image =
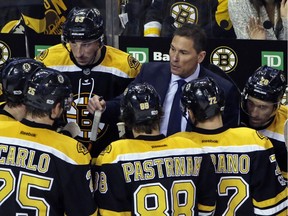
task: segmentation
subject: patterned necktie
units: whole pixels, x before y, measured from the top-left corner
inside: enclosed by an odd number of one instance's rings
[[[169,120],[167,132],[167,136],[168,136],[181,131],[181,121],[182,115],[180,105],[180,101],[182,93],[182,87],[186,82],[185,80],[181,79],[179,80],[177,80],[178,86],[178,88],[176,92],[174,97],[172,106],[171,108]]]

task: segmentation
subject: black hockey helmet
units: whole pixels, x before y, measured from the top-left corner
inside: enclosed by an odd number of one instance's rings
[[[32,75],[30,80],[28,83],[26,91],[26,97],[25,104],[40,110],[46,111],[50,111],[54,107],[56,103],[60,102],[64,110],[68,110],[71,108],[71,104],[73,99],[72,92],[72,87],[69,78],[64,74],[58,71],[51,68],[41,68]]]
[[[101,15],[99,10],[95,8],[84,8],[74,7],[69,13],[66,20],[63,25],[62,31],[62,43],[66,44],[68,41],[73,40],[88,40],[93,39],[97,40],[100,39],[101,43],[103,42],[104,38],[104,23],[102,15]]]
[[[286,87],[287,83],[284,72],[280,70],[265,65],[258,68],[248,79],[244,87],[242,94],[242,103],[250,96],[254,97],[260,100],[276,103],[280,102],[284,94]]]
[[[1,77],[3,92],[7,100],[12,102],[15,103],[22,103],[24,99],[24,89],[28,80],[30,75],[39,68],[42,68],[46,66],[42,63],[33,59],[24,57],[13,57],[15,58],[11,58],[6,61],[1,69]]]
[[[184,110],[188,109],[192,111],[197,121],[202,121],[214,116],[224,110],[225,101],[224,97],[224,93],[215,82],[212,78],[208,77],[200,78],[191,81],[185,84],[181,99],[182,107],[183,105]]]
[[[139,83],[135,84],[131,84],[124,92],[124,95],[121,101],[120,107],[121,113],[121,117],[124,122],[131,125],[142,123],[147,121],[152,120],[160,119],[161,109],[160,98],[154,87],[146,83]]]

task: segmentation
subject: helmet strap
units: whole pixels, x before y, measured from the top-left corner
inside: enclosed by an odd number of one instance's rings
[[[49,117],[50,119],[54,121],[58,118],[53,118],[52,116],[52,112],[50,110]]]

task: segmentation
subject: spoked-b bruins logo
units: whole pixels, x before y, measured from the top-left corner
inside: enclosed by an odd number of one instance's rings
[[[196,7],[186,2],[177,2],[171,6],[170,13],[170,14],[174,19],[173,27],[178,28],[182,26],[183,24],[188,23],[197,24],[198,22],[198,11]]]
[[[235,51],[229,47],[225,46],[221,46],[219,47],[218,47],[211,52],[210,59],[210,63],[216,65],[222,69],[225,73],[229,73],[233,71],[236,67],[238,63],[238,59],[237,55]]]
[[[81,130],[81,133],[79,134],[79,138],[78,140],[83,143],[88,143],[90,142],[91,130],[93,122],[93,120],[89,118],[88,117],[89,111],[87,110],[87,106],[89,99],[89,93],[81,93],[80,97],[79,98],[77,94],[73,96],[73,100],[71,108],[67,113],[67,118],[68,122],[74,122],[78,124]],[[109,125],[100,122],[98,130],[98,133],[97,140],[103,136],[107,130],[108,126]]]
[[[5,42],[1,41],[0,42],[0,67],[2,67],[5,62],[11,57],[11,51],[9,47]]]

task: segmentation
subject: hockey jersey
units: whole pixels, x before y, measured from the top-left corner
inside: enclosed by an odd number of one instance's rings
[[[288,107],[284,105],[280,105],[280,107],[277,112],[274,118],[274,119],[269,126],[263,129],[259,129],[258,131],[269,138],[271,141],[275,149],[275,153],[277,160],[277,161],[282,172],[282,174],[285,178],[287,181],[288,177],[287,168],[288,158],[287,153],[288,155],[286,144],[285,146],[284,131],[284,124],[285,122],[288,118]]]
[[[53,131],[49,126],[28,121],[24,119],[22,122],[15,121],[5,122],[5,124],[0,124],[0,180],[1,193],[0,200],[0,215],[10,216],[21,215],[38,215],[61,216],[65,215],[83,216],[92,215],[96,210],[96,205],[93,199],[93,188],[90,163],[91,157],[88,151],[82,144],[71,138]]]
[[[2,8],[0,16],[1,17],[0,22],[1,33],[23,33],[29,29],[36,33],[50,34],[56,35],[60,35],[62,31],[62,25],[66,20],[67,15],[72,8],[77,6],[80,7],[92,7],[96,6],[101,9],[105,3],[104,1],[97,1],[97,5],[93,2],[88,2],[84,0],[56,0],[58,1],[50,0],[36,0],[32,1],[26,1],[26,3],[21,3],[25,1],[10,1],[9,7]]]
[[[103,97],[106,101],[119,95],[124,91],[127,86],[136,76],[140,72],[141,65],[138,60],[137,60],[127,53],[110,46],[103,46],[101,53],[101,59],[93,65],[85,67],[81,67],[74,64],[69,55],[69,53],[62,44],[58,44],[44,51],[37,56],[36,59],[43,62],[47,67],[51,67],[64,73],[70,78],[73,89],[74,101],[73,101],[71,110],[66,115],[68,122],[73,121],[77,123],[81,129],[81,133],[77,139],[87,146],[90,141],[90,137],[92,121],[88,114],[87,105],[90,98],[97,94]],[[116,124],[108,124],[101,122],[99,126],[97,141],[93,145],[91,153],[93,157],[98,155],[107,145],[119,138],[118,131]]]
[[[135,139],[125,139],[114,142],[103,151],[96,160],[95,168],[96,172],[95,198],[99,208],[99,212],[101,216],[133,215],[211,215],[215,207],[216,185],[214,170],[211,159],[208,154],[204,153],[203,149],[193,141],[179,137],[169,138],[160,135],[153,137],[140,136]]]
[[[282,173],[287,182],[288,176],[287,169],[288,169],[287,165],[288,157],[287,148],[285,144],[284,133],[284,124],[285,122],[288,118],[288,107],[284,105],[280,105],[280,106],[275,115],[269,124],[264,127],[257,128],[258,131],[269,138],[273,145],[277,161]],[[241,124],[250,127],[249,124],[249,120],[248,115],[242,112],[241,115]]]
[[[214,130],[206,130],[198,128],[193,128],[193,132],[181,132],[174,135],[184,137],[192,140],[197,143],[202,145],[203,149],[210,154],[214,165],[217,177],[217,189],[218,195],[215,214],[216,216],[229,215],[239,216],[266,215],[270,215],[287,216],[287,196],[288,192],[286,184],[276,161],[272,144],[269,139],[258,132],[249,128],[242,127],[238,128],[233,128],[229,129],[221,128]]]

